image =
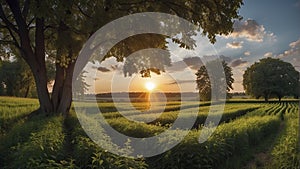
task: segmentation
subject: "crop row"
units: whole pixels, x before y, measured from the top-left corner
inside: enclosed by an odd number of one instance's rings
[[[153,126],[150,128],[156,128],[152,125],[161,126],[171,126],[178,117],[179,110],[173,112],[165,112],[161,114],[155,113],[135,115],[132,115],[126,118],[122,117],[112,118],[108,118],[107,121],[113,126],[117,129],[122,129],[122,130],[130,128],[130,130],[134,130],[135,127],[139,130],[143,131],[142,129],[146,129],[148,124],[153,124],[148,126]],[[260,107],[256,105],[240,105],[239,107],[233,106],[225,108],[224,113],[214,112],[210,116],[212,121],[217,121],[220,117],[220,123],[224,122],[228,122],[236,118],[244,115]],[[193,128],[197,128],[201,125],[204,124],[207,118],[209,110],[209,106],[203,106],[205,107],[200,107],[200,111],[196,108],[183,110],[182,111],[181,121],[187,121],[193,117],[189,114],[194,111],[199,112],[197,116],[196,114],[196,119],[190,121],[195,121]],[[143,122],[147,122],[147,124],[135,122],[133,122],[129,119],[133,119],[133,120]],[[161,128],[153,130],[156,131],[161,131]],[[133,125],[134,127],[129,127]]]
[[[196,111],[200,113],[205,113],[209,112],[210,104],[206,102],[200,104],[198,103],[192,102],[188,103],[180,104],[180,102],[172,102],[170,103],[169,103],[165,106],[160,103],[155,103],[151,109],[152,110],[147,110],[147,104],[144,103],[140,103],[139,108],[133,107],[130,108],[129,103],[118,103],[120,108],[117,110],[113,104],[114,103],[98,103],[99,107],[96,107],[90,103],[80,103],[76,106],[80,107],[84,107],[85,111],[90,114],[98,114],[100,109],[102,114],[106,119],[115,118],[126,116],[126,117],[131,116],[157,116],[157,114],[164,113],[177,113],[180,111],[191,111],[195,112]],[[249,106],[249,105],[253,106],[255,105],[260,106],[260,104],[248,104],[242,103],[244,104],[225,104],[225,111],[240,109],[242,109]]]
[[[72,126],[72,130],[71,134],[73,151],[72,153],[72,157],[74,161],[76,168],[98,168],[102,169],[113,168],[118,168],[131,169],[133,168],[146,169],[147,165],[143,159],[139,159],[129,158],[118,156],[109,152],[98,145],[89,138],[83,130],[73,112],[71,116],[68,120],[69,125]],[[89,125],[89,131],[95,133],[100,137],[106,137],[106,142],[107,146],[119,148],[119,150],[123,150],[118,147],[113,143],[111,138],[105,136],[105,134],[100,132],[97,126],[97,122],[93,118],[86,117],[81,117],[81,120],[86,121]]]
[[[235,119],[236,118],[244,115],[247,113],[252,111],[256,109],[258,107],[245,107],[247,108],[232,110],[228,110],[223,113],[218,113],[218,112],[211,115],[211,122],[217,121],[220,117],[220,123],[227,122],[228,122]],[[176,120],[177,116],[172,116],[172,115],[168,113],[169,114],[164,114],[157,119],[150,123],[151,124],[156,124],[167,125],[171,124]],[[203,125],[207,119],[208,115],[208,113],[199,113],[196,118],[193,128],[197,128],[201,125]],[[184,116],[183,115],[183,119],[189,119],[190,117],[188,114]]]
[[[281,135],[277,141],[277,143],[274,147],[271,153],[272,155],[272,161],[270,169],[271,168],[300,168],[300,162],[299,141],[299,118],[296,113],[295,113],[288,116],[285,128],[285,130],[282,135]]]
[[[289,113],[294,112],[298,110],[298,106],[299,107],[297,102],[283,102],[279,103],[263,104],[262,104],[260,108],[248,114],[248,116],[254,116],[259,115],[257,116],[273,115],[277,115],[281,117],[282,118],[286,115],[291,114]]]
[[[269,116],[261,117],[255,116],[257,117],[241,118],[229,123],[227,123],[220,125],[209,139],[205,142],[201,144],[198,143],[198,138],[201,131],[193,131],[190,135],[186,137],[184,141],[177,146],[166,153],[160,156],[156,159],[152,159],[151,167],[159,169],[166,168],[182,169],[187,168],[224,168],[224,165],[230,163],[232,155],[236,155],[241,156],[251,150],[254,146],[258,145],[261,141],[271,133],[277,130],[279,126],[280,122],[279,118],[275,116]]]

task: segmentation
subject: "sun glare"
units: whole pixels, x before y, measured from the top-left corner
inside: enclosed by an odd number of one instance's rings
[[[148,91],[152,91],[156,86],[153,82],[146,82],[145,87]]]

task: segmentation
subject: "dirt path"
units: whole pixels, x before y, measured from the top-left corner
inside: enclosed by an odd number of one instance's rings
[[[272,162],[272,158],[271,154],[270,154],[273,148],[279,135],[284,131],[285,123],[286,122],[282,121],[276,134],[273,135],[266,139],[263,144],[259,145],[254,152],[255,152],[253,156],[254,156],[254,159],[253,159],[247,163],[247,165],[243,168],[248,169],[260,169],[265,168]]]

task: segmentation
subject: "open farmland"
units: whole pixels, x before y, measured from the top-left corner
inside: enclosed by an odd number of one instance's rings
[[[121,103],[118,110],[113,103],[98,103],[100,109],[107,122],[117,131],[132,137],[150,137],[163,132],[171,126],[178,116],[179,110],[188,117],[189,112],[198,112],[193,128],[185,138],[178,145],[164,153],[150,158],[126,158],[112,154],[95,144],[85,133],[77,119],[76,114],[73,109],[69,117],[55,116],[45,119],[43,115],[29,116],[29,114],[39,106],[37,100],[31,99],[21,99],[5,97],[0,97],[0,168],[136,168],[140,169],[147,168],[161,169],[170,168],[288,168],[299,168],[299,100],[292,100],[266,103],[253,100],[235,100],[227,102],[219,125],[213,134],[206,142],[199,144],[197,139],[202,131],[202,127],[208,114],[210,107],[209,102],[192,102],[181,107],[179,102],[168,102],[166,107],[158,104],[153,110],[147,111],[147,103],[133,103],[134,110],[126,103]],[[93,119],[99,118],[98,108],[92,106],[87,103],[82,104],[90,109]],[[147,123],[132,121],[131,118],[140,121],[148,121]],[[183,131],[178,130],[178,135]]]

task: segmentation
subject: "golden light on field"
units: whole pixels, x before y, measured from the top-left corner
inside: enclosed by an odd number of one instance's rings
[[[148,81],[145,83],[145,87],[148,91],[152,91],[154,88],[155,90],[156,84],[150,81]]]

